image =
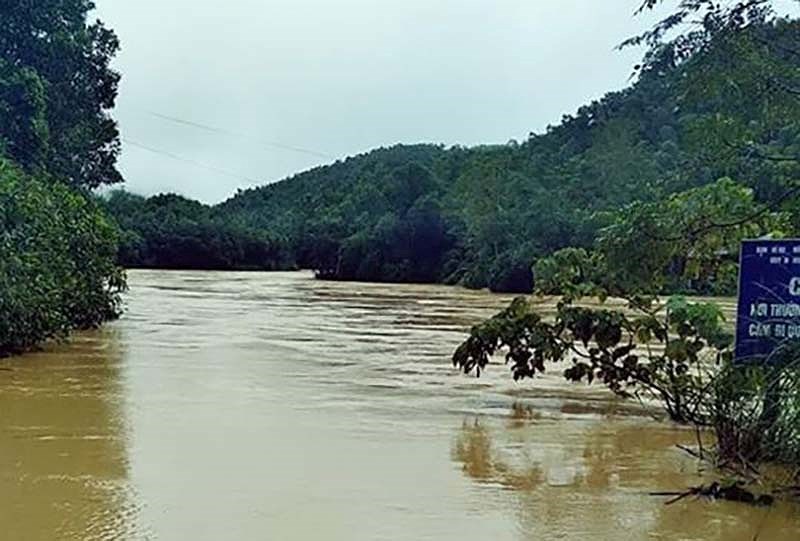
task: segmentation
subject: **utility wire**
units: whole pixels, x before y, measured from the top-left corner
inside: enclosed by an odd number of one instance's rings
[[[251,140],[271,147],[328,159],[334,159],[334,156],[321,152],[305,148],[287,145],[277,142],[264,140],[245,134],[236,132],[181,118],[152,111],[146,111],[146,113],[152,116],[166,121],[185,126],[192,127],[209,132],[216,133],[238,138]]]
[[[126,138],[121,138],[124,143],[134,147],[178,161],[192,165],[198,168],[205,169],[211,171],[233,178],[253,184],[259,184],[262,182],[257,180],[206,164],[166,151],[136,142]]]

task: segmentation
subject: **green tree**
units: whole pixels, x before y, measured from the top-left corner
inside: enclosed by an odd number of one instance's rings
[[[120,77],[109,65],[119,46],[117,36],[98,21],[88,25],[87,18],[95,4],[89,0],[1,0],[2,24],[0,28],[0,93],[0,124],[9,157],[27,167],[39,166],[54,176],[76,186],[91,188],[123,180],[115,166],[120,147],[117,125],[107,112],[114,106]],[[23,123],[15,129],[16,133],[6,133],[6,126]]]
[[[49,129],[46,113],[46,97],[44,84],[36,72],[29,68],[18,68],[0,58],[0,148],[5,154],[14,156],[17,161],[28,168],[32,168],[43,163],[49,150]]]
[[[0,356],[23,351],[48,339],[62,337],[71,329],[95,327],[120,313],[120,293],[125,287],[124,276],[115,263],[116,229],[97,205],[87,198],[64,185],[40,180],[27,175],[7,160],[0,158]]]
[[[454,364],[466,372],[484,370],[495,353],[504,348],[515,379],[532,378],[546,370],[546,363],[569,362],[565,375],[571,381],[602,381],[613,391],[624,396],[654,396],[662,402],[673,420],[707,423],[709,414],[701,390],[706,381],[706,368],[701,354],[706,347],[715,350],[720,358],[727,358],[732,339],[722,328],[722,314],[714,303],[690,303],[678,296],[665,304],[658,299],[661,293],[685,282],[717,283],[724,274],[722,268],[735,258],[740,240],[765,234],[779,234],[789,221],[784,214],[763,213],[753,218],[753,192],[725,178],[714,184],[680,193],[658,203],[636,203],[618,212],[612,224],[602,230],[593,251],[570,247],[540,260],[535,267],[537,292],[562,295],[554,321],[547,321],[530,301],[521,297],[502,313],[472,329],[470,336],[453,355]],[[604,300],[611,296],[627,299],[627,308],[590,308],[579,304],[586,296]],[[658,342],[663,347],[649,350],[650,342]]]

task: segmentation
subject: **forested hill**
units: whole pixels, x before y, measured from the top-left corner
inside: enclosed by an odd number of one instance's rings
[[[122,260],[127,265],[203,268],[282,268],[294,266],[315,269],[322,277],[347,280],[457,283],[503,291],[529,291],[532,284],[531,264],[538,258],[566,246],[591,246],[600,228],[612,222],[615,212],[634,201],[657,201],[672,193],[726,177],[756,188],[758,198],[768,198],[784,181],[785,170],[762,161],[755,166],[745,151],[725,144],[752,130],[752,141],[785,148],[798,144],[797,123],[790,118],[764,118],[764,108],[750,95],[729,95],[740,77],[739,93],[758,69],[796,68],[797,58],[763,46],[724,70],[728,85],[712,85],[707,58],[678,63],[669,55],[651,60],[631,88],[609,94],[523,142],[470,148],[418,145],[383,148],[296,175],[280,182],[240,192],[219,206],[205,207],[171,195],[146,200],[122,193],[113,194],[108,205],[127,231]],[[779,22],[759,30],[759,40],[790,43],[800,38],[797,23]],[[752,45],[745,34],[737,43],[720,43],[712,53],[723,58]]]
[[[273,268],[290,264],[315,269],[324,277],[378,281],[449,282],[503,290],[526,291],[531,288],[531,264],[536,257],[567,245],[589,245],[599,224],[594,210],[613,209],[634,199],[655,197],[678,186],[673,174],[681,157],[678,142],[680,121],[665,78],[651,77],[628,90],[609,95],[527,142],[472,148],[419,145],[383,148],[302,173],[283,181],[239,193],[213,209],[175,196],[158,196],[147,201],[129,194],[113,193],[109,205],[128,233],[122,256],[124,264],[176,268]],[[270,261],[247,256],[230,230],[249,231],[282,252]]]

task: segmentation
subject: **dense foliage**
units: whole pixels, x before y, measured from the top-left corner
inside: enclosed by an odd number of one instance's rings
[[[123,180],[115,167],[119,146],[119,135],[116,123],[107,115],[116,100],[119,75],[110,68],[110,62],[120,46],[117,37],[100,22],[89,24],[86,18],[95,5],[91,0],[1,0],[0,8],[0,147],[4,146],[7,156],[29,170],[43,170],[75,186],[92,187]]]
[[[291,259],[283,251],[283,243],[271,237],[268,232],[229,221],[221,221],[208,206],[176,195],[161,195],[147,199],[122,191],[114,191],[106,198],[98,201],[110,214],[117,217],[123,235],[118,256],[119,264],[128,267],[143,267],[176,269],[249,270],[273,270],[291,268]]]
[[[118,294],[124,286],[123,276],[113,260],[116,250],[116,229],[97,205],[90,200],[66,186],[38,180],[25,174],[5,159],[0,159],[0,356],[24,350],[46,339],[62,336],[71,329],[93,327],[117,315],[120,308]]]
[[[545,134],[532,136],[524,143],[472,148],[445,148],[431,145],[403,146],[382,149],[304,173],[283,182],[243,192],[220,206],[218,212],[276,232],[287,239],[300,266],[317,269],[323,276],[341,279],[446,282],[503,291],[529,292],[533,286],[532,261],[566,245],[590,245],[598,225],[597,211],[614,209],[637,198],[650,199],[673,188],[660,184],[662,170],[675,170],[678,147],[665,141],[676,136],[669,124],[677,122],[663,85],[654,78],[585,108]]]
[[[87,194],[88,189],[121,180],[115,166],[120,141],[116,125],[106,112],[114,105],[119,77],[108,65],[118,46],[116,36],[100,23],[87,24],[87,16],[94,6],[89,0],[2,0],[0,34],[0,356],[22,351],[52,337],[62,336],[71,329],[95,326],[119,314],[119,293],[124,287],[124,276],[116,266],[117,228]]]
[[[713,303],[690,303],[678,296],[664,303],[657,295],[669,285],[686,284],[699,289],[724,287],[732,280],[739,243],[746,238],[781,235],[789,220],[784,213],[766,212],[751,220],[722,229],[697,226],[722,218],[734,221],[753,212],[752,192],[724,179],[713,184],[674,194],[662,202],[649,204],[636,203],[617,212],[611,224],[601,230],[593,249],[566,248],[536,262],[537,292],[562,295],[554,321],[547,321],[537,313],[536,304],[524,298],[517,299],[508,309],[473,329],[470,336],[454,354],[454,363],[467,372],[484,370],[495,353],[504,348],[515,379],[532,378],[545,371],[547,363],[568,362],[564,374],[570,381],[601,381],[616,393],[626,396],[654,397],[661,401],[672,419],[708,424],[710,413],[704,390],[708,372],[703,350],[713,350],[718,361],[729,361],[732,335],[724,330],[721,310]],[[579,304],[585,297],[605,301],[611,296],[627,301],[624,309],[616,305],[594,308]]]

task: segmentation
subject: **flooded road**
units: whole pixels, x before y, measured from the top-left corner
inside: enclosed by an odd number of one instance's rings
[[[494,540],[593,539],[738,540],[800,539],[800,509],[785,504],[766,511],[733,504],[687,500],[668,506],[647,492],[683,489],[705,480],[698,464],[674,446],[693,443],[693,433],[649,419],[641,410],[611,397],[599,387],[570,386],[555,371],[536,382],[514,384],[501,364],[492,368],[479,380],[456,373],[448,359],[467,327],[501,308],[510,298],[448,287],[319,282],[306,273],[130,272],[126,314],[120,321],[34,354],[0,361],[0,517],[5,539],[23,541],[141,539],[212,541],[225,540]]]

